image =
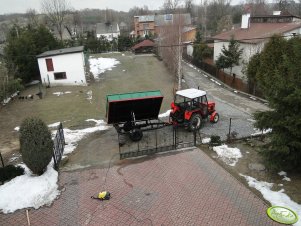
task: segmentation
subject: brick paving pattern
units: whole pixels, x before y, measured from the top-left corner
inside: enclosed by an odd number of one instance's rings
[[[123,164],[111,167],[109,171],[105,169],[90,169],[78,171],[60,173],[59,183],[62,189],[61,196],[49,207],[43,207],[37,210],[31,209],[29,213],[31,225],[141,225],[254,225],[278,225],[267,217],[266,213],[267,205],[253,193],[200,150],[196,149],[192,151],[178,152],[129,161]],[[0,225],[27,225],[26,210],[19,210],[12,214],[0,214]],[[112,198],[107,201],[100,201],[89,198],[104,190],[110,191]],[[106,183],[104,184],[106,174],[107,174]]]

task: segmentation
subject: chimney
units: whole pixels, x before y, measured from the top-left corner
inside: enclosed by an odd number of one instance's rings
[[[246,13],[248,14],[244,14],[242,15],[241,26],[242,29],[248,29],[249,27],[249,25],[250,21],[249,23],[250,13]]]

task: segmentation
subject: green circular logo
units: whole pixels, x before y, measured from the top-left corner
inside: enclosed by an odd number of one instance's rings
[[[268,216],[273,220],[280,223],[285,224],[293,224],[297,222],[298,221],[298,217],[296,213],[290,209],[285,207],[277,206],[273,206],[269,208],[268,207],[267,212]]]

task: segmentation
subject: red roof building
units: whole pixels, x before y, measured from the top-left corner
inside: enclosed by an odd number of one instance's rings
[[[232,37],[240,43],[240,46],[243,50],[243,52],[240,66],[235,66],[231,71],[236,74],[236,76],[246,80],[246,76],[242,72],[242,62],[248,63],[250,59],[254,54],[259,52],[263,49],[264,45],[269,39],[272,35],[278,34],[288,38],[297,35],[301,34],[301,18],[296,16],[288,15],[281,15],[259,16],[250,16],[250,14],[246,14],[242,16],[242,20],[241,27],[232,29],[232,30],[221,33],[213,37],[214,41],[214,60],[216,61],[221,53],[223,46],[228,47],[229,41]],[[229,72],[226,68],[224,72]]]
[[[153,41],[147,39],[145,40],[144,40],[137,44],[132,47],[132,50],[136,53],[140,53],[153,52],[153,51],[155,44]]]

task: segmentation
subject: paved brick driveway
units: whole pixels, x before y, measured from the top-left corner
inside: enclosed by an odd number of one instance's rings
[[[114,166],[109,170],[105,169],[92,169],[61,173],[59,183],[63,190],[61,195],[51,206],[29,211],[31,225],[257,225],[277,225],[266,216],[266,204],[199,149],[160,155],[154,157],[127,161],[120,165]],[[11,214],[0,214],[1,225],[27,225],[26,213],[24,209]],[[112,196],[111,200],[100,202],[89,197],[103,190],[111,191]],[[104,185],[106,172],[108,176]]]

